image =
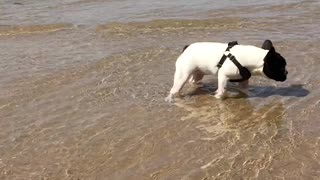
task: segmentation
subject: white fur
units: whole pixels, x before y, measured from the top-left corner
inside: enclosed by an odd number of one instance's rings
[[[175,94],[178,94],[185,83],[189,79],[189,83],[196,83],[202,79],[203,75],[218,74],[218,88],[215,97],[219,99],[225,97],[226,91],[227,81],[230,79],[241,79],[238,68],[227,58],[226,60],[220,69],[218,69],[217,65],[225,51],[228,45],[224,43],[203,42],[199,42],[190,45],[178,58],[176,62],[176,69],[174,77],[174,83],[169,95],[167,96],[166,101],[172,102]],[[263,70],[264,58],[269,51],[261,48],[249,45],[237,45],[230,49],[230,53],[235,56],[242,66],[246,67],[253,75],[260,75],[264,76]],[[243,93],[247,93],[248,81],[240,82],[240,87]]]

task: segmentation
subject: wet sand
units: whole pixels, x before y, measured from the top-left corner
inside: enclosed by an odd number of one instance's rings
[[[319,1],[304,1],[281,4],[240,6],[229,9],[196,11],[184,19],[172,15],[169,19],[156,16],[149,20],[134,22],[123,22],[119,21],[102,23],[105,19],[96,20],[100,23],[58,22],[54,19],[38,18],[40,24],[14,24],[6,20],[0,21],[0,51],[1,55],[0,68],[0,128],[0,179],[158,179],[320,179],[320,128],[319,118],[320,80],[318,69],[320,24]],[[204,79],[205,86],[192,93],[187,85],[183,90],[185,96],[172,105],[163,101],[172,84],[174,64],[184,45],[198,41],[214,41],[225,42],[237,40],[242,44],[250,44],[261,46],[263,39],[272,39],[279,52],[287,59],[289,75],[287,81],[283,83],[257,77],[252,78],[250,84],[251,97],[230,98],[222,101],[214,99],[212,94],[216,87],[216,77],[210,75]]]

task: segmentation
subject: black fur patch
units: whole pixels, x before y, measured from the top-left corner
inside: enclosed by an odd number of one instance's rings
[[[186,45],[183,49],[183,51],[181,52],[183,52],[191,45]]]
[[[272,47],[267,47],[270,45],[269,42],[267,42],[265,48],[271,48],[264,59],[264,64],[263,71],[265,75],[271,79],[282,82],[286,80],[287,79],[287,75],[288,73],[286,69],[286,61],[280,54],[276,52],[274,46],[273,48],[272,44],[270,40],[271,46]]]

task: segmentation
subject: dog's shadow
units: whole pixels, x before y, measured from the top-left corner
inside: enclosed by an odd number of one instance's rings
[[[294,97],[303,97],[307,96],[310,92],[302,86],[304,85],[302,84],[293,84],[293,85],[286,87],[263,86],[249,86],[250,94],[249,98],[256,97],[266,98],[272,96]],[[189,91],[188,95],[196,95],[209,94],[213,94],[216,89],[213,85],[208,83],[204,83],[203,86]],[[234,92],[238,92],[235,89],[237,88],[235,87],[231,87],[230,90]],[[235,98],[242,98],[247,97],[240,94],[240,95]]]
[[[250,92],[252,92],[251,98],[252,97],[260,97],[264,98],[272,96],[294,97],[303,97],[307,96],[310,92],[302,86],[304,85],[302,84],[294,84],[292,85],[287,87],[283,87],[265,86],[251,86],[250,88]]]

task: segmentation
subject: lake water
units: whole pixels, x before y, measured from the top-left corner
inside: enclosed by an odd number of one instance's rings
[[[315,0],[261,1],[230,0],[218,2],[206,0],[193,1],[99,0],[64,0],[58,1],[2,0],[0,9],[0,179],[100,179],[104,180],[181,179],[203,180],[218,179],[320,179],[320,77],[319,72],[320,2]],[[182,90],[187,95],[173,105],[163,101],[171,87],[175,61],[184,46],[193,42],[202,41],[230,42],[236,39],[239,43],[261,46],[265,39],[271,39],[277,49],[287,60],[289,73],[287,82],[279,83],[268,79],[253,77],[250,81],[251,96],[246,98],[231,98],[221,101],[215,99],[211,94],[216,88],[216,77],[207,76],[204,80],[205,86],[190,96],[188,86]]]

